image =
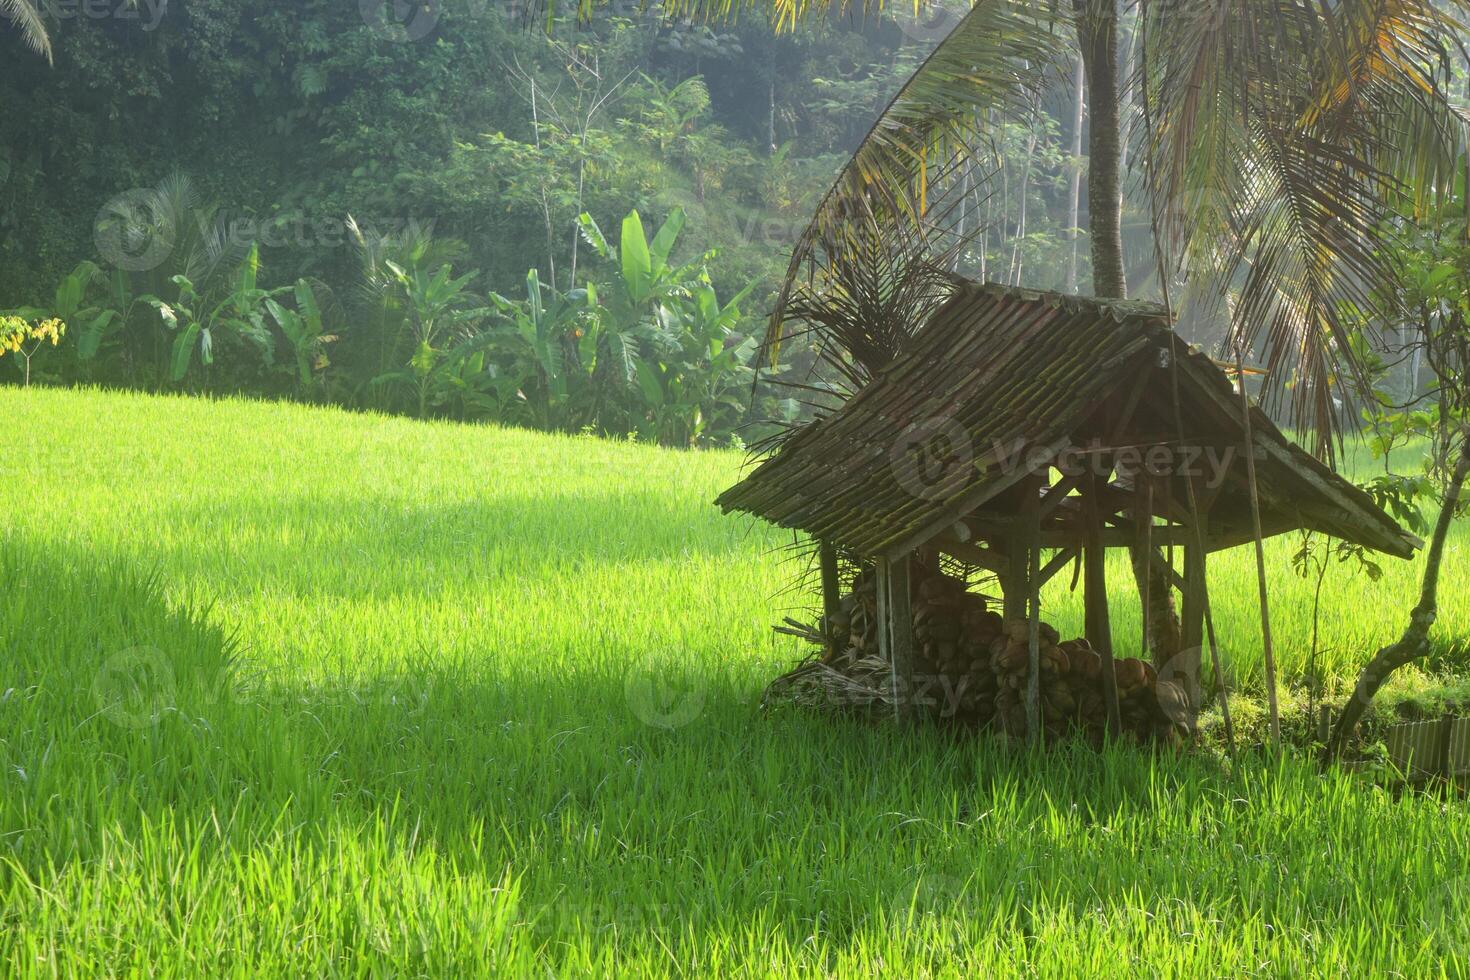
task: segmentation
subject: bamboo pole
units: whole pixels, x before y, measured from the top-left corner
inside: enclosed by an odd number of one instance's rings
[[[1142,613],[1141,617],[1142,631],[1141,655],[1149,658],[1152,647],[1151,587],[1153,576],[1152,562],[1153,558],[1152,534],[1153,528],[1153,485],[1151,476],[1146,469],[1140,468],[1135,477],[1135,521],[1141,554],[1145,564],[1143,576],[1138,579],[1141,590]]]
[[[1044,743],[1040,691],[1040,603],[1039,599],[1040,581],[1040,509],[1039,484],[1030,478],[1021,484],[1022,501],[1018,519],[1024,541],[1024,573],[1021,584],[1027,601],[1027,629],[1028,667],[1025,703],[1028,741],[1036,747]]]
[[[887,563],[889,595],[887,604],[891,631],[890,643],[892,683],[895,707],[895,717],[900,723],[911,717],[911,699],[913,688],[913,624],[911,600],[911,557],[906,555]]]
[[[1101,537],[1101,518],[1097,504],[1096,476],[1089,469],[1083,481],[1083,517],[1085,541],[1084,556],[1084,601],[1087,639],[1101,659],[1102,682],[1109,734],[1116,737],[1121,734],[1121,718],[1110,629],[1105,566],[1106,554]]]
[[[1205,622],[1211,654],[1212,666],[1216,674],[1221,700],[1222,721],[1228,747],[1233,757],[1235,749],[1234,729],[1229,700],[1230,693],[1228,680],[1218,645],[1212,613],[1209,602],[1207,582],[1202,580],[1201,587],[1204,594],[1204,606]]]
[[[1273,747],[1280,747],[1280,724],[1276,667],[1270,621],[1258,484],[1255,464],[1253,431],[1249,397],[1246,390],[1243,351],[1243,345],[1236,344],[1237,382],[1240,391],[1242,418],[1245,436],[1246,466],[1253,525],[1258,591],[1269,714],[1270,736]]]

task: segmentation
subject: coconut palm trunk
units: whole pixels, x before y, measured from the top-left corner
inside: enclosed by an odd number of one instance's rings
[[[1117,48],[1118,0],[1074,0],[1079,41],[1089,96],[1088,159],[1088,207],[1094,295],[1104,298],[1127,298],[1127,286],[1121,228],[1122,207],[1120,169],[1122,138]]]
[[[1118,0],[1074,0],[1088,111],[1088,217],[1094,295],[1105,298],[1128,298],[1122,233],[1121,153],[1124,142],[1122,130],[1122,98],[1118,73]],[[1161,553],[1151,562],[1137,546],[1132,549],[1132,564],[1141,597],[1148,596],[1149,645],[1154,665],[1161,667],[1180,652],[1182,632],[1171,584],[1164,573]]]

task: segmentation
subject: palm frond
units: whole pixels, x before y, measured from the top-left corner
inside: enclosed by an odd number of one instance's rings
[[[49,64],[53,62],[51,43],[41,11],[35,0],[0,0],[0,19],[10,20],[21,33],[22,40],[35,52],[44,56]]]
[[[1062,49],[1056,18],[1016,0],[979,0],[894,97],[838,176],[796,244],[768,326],[766,349],[773,360],[777,357],[798,288],[819,289],[824,280],[839,280],[850,270],[828,268],[866,254],[871,261],[879,261],[873,250],[888,244],[894,251],[891,267],[912,261],[951,210],[964,204],[952,194],[961,182],[957,179],[982,153],[990,124],[1004,118],[1027,118],[1035,103],[1035,96]]]
[[[1451,183],[1458,135],[1444,90],[1450,72],[1445,40],[1454,24],[1432,0],[1340,0],[1308,4],[1293,0],[1147,0],[1144,10],[1145,54],[1142,79],[1150,120],[1151,192],[1163,247],[1186,275],[1210,284],[1198,294],[1216,303],[1231,289],[1238,294],[1230,306],[1233,343],[1257,347],[1267,364],[1270,396],[1287,399],[1294,421],[1315,431],[1317,452],[1331,458],[1342,406],[1365,382],[1349,338],[1355,323],[1374,316],[1385,293],[1372,287],[1396,276],[1389,241],[1397,234],[1394,218],[1405,201],[1417,194],[1437,194]]]
[[[893,236],[889,228],[869,214],[841,226],[840,238],[822,238],[817,242],[825,258],[820,279],[798,281],[784,312],[787,323],[802,324],[791,336],[812,335],[821,359],[838,385],[830,390],[852,395],[904,349],[914,334],[952,290],[953,280],[948,271],[957,242],[939,250],[925,235]]]

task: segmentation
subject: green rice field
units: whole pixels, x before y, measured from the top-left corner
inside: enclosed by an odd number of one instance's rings
[[[3,388],[0,492],[0,975],[9,976],[1231,976],[1463,976],[1470,972],[1470,812],[1455,793],[1397,793],[1355,776],[1249,750],[1232,766],[1211,750],[1180,754],[1061,747],[1041,755],[928,730],[896,731],[758,703],[764,686],[805,652],[769,626],[811,602],[789,591],[791,534],[719,514],[709,501],[740,474],[742,456],[362,415],[293,405]],[[1416,587],[1416,565],[1385,558],[1382,580],[1334,568],[1323,591],[1321,667],[1340,691],[1373,648],[1397,634]],[[1212,559],[1212,599],[1232,675],[1258,694],[1261,673],[1253,562],[1248,548]],[[1289,537],[1267,544],[1283,680],[1296,683],[1308,664],[1312,586],[1293,575]],[[1439,632],[1451,663],[1470,628],[1466,531],[1458,529],[1447,555]],[[1075,632],[1081,613],[1060,575],[1048,595],[1046,618]],[[1113,603],[1120,647],[1137,646],[1137,597],[1121,590]]]

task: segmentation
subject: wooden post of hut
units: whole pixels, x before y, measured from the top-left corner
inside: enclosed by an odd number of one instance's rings
[[[1013,565],[1019,560],[1021,572],[1014,585],[1024,599],[1027,627],[1027,673],[1025,705],[1028,737],[1033,744],[1040,744],[1043,738],[1043,714],[1041,703],[1040,596],[1042,584],[1040,573],[1041,536],[1040,531],[1040,479],[1032,474],[1019,482],[1020,503],[1016,525],[1016,543],[1013,553]]]
[[[840,585],[837,552],[831,544],[823,542],[819,545],[818,558],[823,605],[823,620],[821,633],[829,645],[835,641],[834,625],[841,607]]]
[[[912,559],[907,555],[892,560],[880,558],[878,562],[879,634],[886,639],[886,658],[890,665],[890,686],[896,720],[903,721],[911,716],[914,681],[914,663],[911,582]]]
[[[1101,678],[1108,733],[1115,736],[1121,733],[1120,709],[1112,643],[1106,576],[1106,554],[1103,543],[1102,507],[1099,502],[1096,478],[1090,467],[1083,480],[1084,596],[1086,638],[1100,657],[1102,666]]]
[[[983,680],[986,700],[960,699],[976,727],[1000,722],[1002,702],[1024,687],[1027,729],[1037,738],[1043,724],[1072,725],[1098,737],[1107,729],[1145,736],[1158,733],[1157,695],[1146,663],[1118,655],[1109,619],[1106,549],[1131,548],[1184,547],[1184,574],[1157,580],[1183,592],[1183,644],[1196,658],[1205,643],[1207,553],[1253,542],[1257,536],[1243,458],[1226,463],[1202,496],[1189,482],[1206,446],[1245,445],[1254,447],[1261,537],[1306,527],[1405,559],[1420,545],[1360,490],[1294,445],[1265,415],[1253,415],[1247,436],[1232,381],[1212,362],[1177,339],[1163,310],[1147,304],[1040,293],[956,280],[952,297],[924,324],[915,324],[908,347],[846,404],[791,436],[717,503],[806,533],[822,543],[823,612],[846,603],[861,612],[868,596],[837,597],[835,549],[875,569],[876,615],[822,666],[892,702],[899,719],[921,712],[913,694],[916,663],[952,682]],[[1062,641],[1042,618],[1038,589],[1080,553],[1086,571],[1087,641]],[[1051,459],[1068,446],[1114,461],[1126,450],[1160,445],[1164,432],[1178,464],[1171,470],[1046,479]],[[977,610],[964,584],[997,575],[1003,596],[1001,610]],[[921,549],[926,556],[943,555],[955,578],[934,562],[913,560]],[[1168,386],[1142,381],[1158,370],[1172,371]],[[1198,510],[1187,515],[1177,502],[1194,497]],[[887,668],[878,680],[872,666],[875,652]],[[923,618],[924,640],[916,635],[914,618]]]

